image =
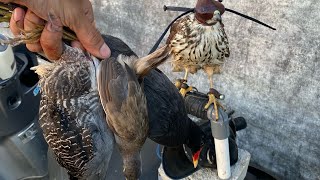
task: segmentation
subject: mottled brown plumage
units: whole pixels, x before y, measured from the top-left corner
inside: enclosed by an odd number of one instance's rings
[[[228,39],[224,30],[224,26],[221,20],[221,16],[224,11],[224,6],[219,2],[212,0],[198,0],[195,10],[195,13],[184,17],[178,20],[172,25],[169,36],[167,40],[167,43],[170,48],[170,52],[172,56],[172,61],[173,71],[185,71],[186,73],[184,80],[186,83],[188,73],[196,73],[199,69],[203,69],[208,74],[210,81],[210,88],[213,88],[212,74],[220,73],[221,64],[222,65],[226,57],[229,57],[229,46]],[[186,92],[193,88],[188,88],[180,91],[184,97]],[[209,98],[213,101],[215,101],[215,96]],[[207,108],[213,102],[209,102],[206,107]]]
[[[197,21],[193,14],[180,19],[172,26],[167,42],[171,49],[171,54],[173,55],[172,64],[175,71],[183,71],[187,68],[194,68],[192,73],[196,73],[196,70],[201,69],[206,66],[210,66],[221,65],[224,63],[224,59],[229,56],[228,40],[223,28],[223,25],[219,22],[212,26],[206,26]]]
[[[134,56],[129,57],[127,56],[121,55],[117,58],[111,58],[104,60],[100,63],[100,70],[98,78],[98,87],[101,101],[105,111],[108,116],[107,123],[114,133],[116,141],[123,159],[124,174],[127,180],[135,180],[139,178],[141,173],[141,162],[140,151],[148,135],[149,129],[149,123],[146,98],[143,89],[143,76],[147,74],[152,69],[166,60],[168,55],[166,46],[159,49],[151,55],[139,59]]]

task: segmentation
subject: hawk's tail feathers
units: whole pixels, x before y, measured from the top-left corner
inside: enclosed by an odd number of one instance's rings
[[[151,70],[157,67],[168,59],[169,55],[169,47],[166,45],[158,49],[152,53],[148,55],[137,60],[134,67],[135,68],[135,72],[140,76],[138,77],[142,77],[148,74],[150,71]]]
[[[44,63],[46,64],[41,64],[30,68],[30,70],[36,71],[34,72],[37,73],[40,77],[44,77],[50,73],[54,68],[55,67],[54,63]]]

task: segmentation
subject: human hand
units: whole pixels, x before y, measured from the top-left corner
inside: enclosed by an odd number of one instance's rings
[[[92,6],[89,0],[11,0],[0,0],[0,2],[9,3],[15,3],[28,7],[27,13],[21,8],[16,8],[13,13],[10,23],[10,29],[14,35],[20,35],[21,30],[28,31],[36,29],[40,25],[45,26],[38,41],[30,43],[27,43],[27,47],[30,51],[37,52],[44,52],[49,59],[54,60],[59,58],[63,51],[62,38],[62,32],[63,26],[68,27],[75,32],[79,41],[72,42],[72,46],[82,47],[94,56],[101,58],[106,58],[110,56],[110,48],[105,44],[101,35],[95,27]]]

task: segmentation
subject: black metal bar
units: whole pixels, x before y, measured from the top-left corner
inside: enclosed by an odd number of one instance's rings
[[[179,11],[186,12],[187,11],[194,10],[194,8],[180,7],[172,6],[168,6],[164,5],[164,11]]]

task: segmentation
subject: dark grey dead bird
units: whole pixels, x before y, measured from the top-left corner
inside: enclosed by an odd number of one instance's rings
[[[207,151],[214,156],[214,146],[211,146],[212,142],[212,138],[211,133],[207,133],[205,132],[189,118],[185,107],[184,100],[175,85],[171,82],[167,76],[158,69],[150,69],[149,73],[144,76],[137,74],[137,78],[141,81],[143,81],[143,90],[147,101],[147,105],[149,125],[149,129],[148,138],[159,144],[169,147],[176,147],[185,144],[191,149],[195,160],[197,160],[197,154],[207,154]],[[119,54],[123,54],[127,56],[137,56],[122,40],[111,36],[105,35],[104,38],[111,50],[111,57],[118,57]],[[230,159],[232,165],[238,160],[238,155],[234,145],[230,145],[232,153]],[[211,163],[206,160],[198,163],[206,165],[206,167],[216,167],[215,162]],[[205,146],[211,148],[201,148]],[[213,159],[216,157],[211,157],[209,158]]]
[[[147,104],[149,123],[149,132],[148,137],[152,140],[160,144],[172,147],[184,144],[189,144],[190,147],[196,147],[192,149],[200,149],[201,139],[205,136],[199,126],[198,126],[190,119],[189,119],[185,108],[184,101],[178,90],[165,74],[156,68],[150,70],[145,76],[137,74],[138,79],[143,82],[143,89],[147,100]],[[111,57],[117,57],[121,54],[128,56],[134,56],[138,59],[137,55],[131,50],[129,46],[119,39],[108,35],[104,35],[105,41],[111,50]]]

